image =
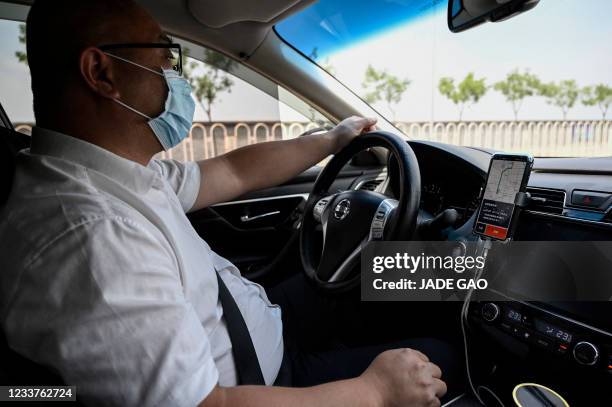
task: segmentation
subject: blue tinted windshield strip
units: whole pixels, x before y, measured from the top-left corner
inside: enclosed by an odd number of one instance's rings
[[[324,58],[332,53],[403,24],[411,20],[415,20],[447,6],[447,0],[322,0],[276,24],[276,29],[280,36],[300,51],[314,60]]]

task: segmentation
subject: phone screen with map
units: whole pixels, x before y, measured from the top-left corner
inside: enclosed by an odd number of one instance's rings
[[[498,240],[505,240],[510,237],[515,210],[515,200],[519,192],[524,192],[528,181],[533,162],[532,157],[525,155],[494,154],[490,163],[487,181],[474,228],[474,233]]]

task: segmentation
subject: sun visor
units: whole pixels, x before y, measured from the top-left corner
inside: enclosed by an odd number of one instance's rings
[[[189,9],[196,20],[208,27],[213,28],[221,28],[231,24],[242,22],[249,22],[268,23],[285,13],[299,4],[304,2],[300,0],[277,0],[255,1],[233,0],[188,0],[188,5]]]

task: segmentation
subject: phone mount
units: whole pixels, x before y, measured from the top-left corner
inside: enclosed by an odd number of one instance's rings
[[[508,235],[509,236],[507,240],[508,241],[512,240],[518,223],[518,219],[520,216],[522,211],[526,209],[531,201],[531,194],[525,191],[521,191],[516,194],[514,203],[515,207],[513,218],[511,222],[512,226],[510,231]]]
[[[518,192],[515,197],[515,202],[516,207],[522,209],[526,208],[529,204],[531,200],[531,194],[528,192]]]

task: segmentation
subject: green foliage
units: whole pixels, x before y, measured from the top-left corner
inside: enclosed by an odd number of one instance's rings
[[[366,91],[364,98],[368,103],[373,104],[384,100],[392,114],[392,120],[395,121],[395,112],[393,107],[400,102],[403,95],[409,86],[411,81],[407,79],[401,79],[385,71],[378,71],[369,64],[365,73],[365,77],[362,86]]]
[[[206,113],[209,121],[212,121],[212,107],[219,99],[219,95],[223,92],[230,92],[234,83],[227,72],[235,66],[235,61],[217,52],[206,49],[204,53],[205,64],[188,57],[189,51],[186,47],[183,51],[183,74],[193,87],[193,93],[196,98]]]
[[[19,33],[18,40],[20,44],[26,44],[26,25],[24,24],[20,24],[19,27]],[[26,52],[19,50],[15,52],[15,55],[20,63],[24,63],[24,64],[28,65]]]
[[[190,83],[194,90],[194,95],[202,106],[206,113],[209,121],[212,121],[212,107],[214,103],[218,101],[219,94],[226,91],[230,92],[234,83],[227,72],[235,66],[236,62],[229,58],[219,53],[209,50],[205,50],[204,57],[206,64],[203,64],[195,60],[188,58],[189,53],[189,49],[183,48],[183,74]],[[26,40],[26,27],[24,23],[19,26],[20,34],[18,38],[20,44],[25,44]],[[20,62],[27,64],[27,56],[25,52],[16,50],[15,55]]]
[[[522,73],[517,68],[507,75],[505,80],[497,82],[493,88],[504,95],[507,101],[511,102],[515,120],[518,120],[518,114],[522,106],[524,99],[538,94],[538,90],[540,89],[540,82],[538,78],[527,70]]]
[[[465,108],[469,105],[477,103],[486,93],[488,89],[485,78],[476,79],[473,73],[470,72],[458,85],[456,85],[454,79],[449,77],[444,77],[440,79],[438,87],[439,92],[444,96],[445,96],[458,106],[459,110],[459,120],[461,122]]]
[[[581,97],[582,104],[586,106],[593,106],[597,105],[600,109],[602,114],[602,119],[606,120],[607,113],[609,108],[612,103],[612,87],[602,84],[591,87],[591,86],[583,88]]]
[[[580,95],[580,90],[575,80],[563,80],[558,83],[552,82],[545,84],[541,84],[539,88],[539,94],[547,99],[547,103],[561,108],[563,115],[563,119],[566,121],[569,110],[574,107]]]

